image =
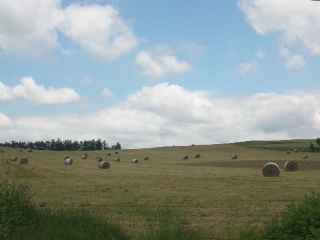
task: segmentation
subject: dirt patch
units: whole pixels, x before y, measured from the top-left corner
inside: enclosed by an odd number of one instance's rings
[[[278,160],[274,161],[260,160],[251,160],[245,161],[247,160],[243,160],[239,161],[233,161],[213,162],[193,163],[186,163],[182,165],[195,166],[207,166],[222,167],[243,168],[262,168],[265,164],[269,162],[273,162],[279,165],[280,169],[284,167],[284,163],[289,160]],[[298,163],[299,169],[300,170],[320,170],[320,161],[295,161]]]

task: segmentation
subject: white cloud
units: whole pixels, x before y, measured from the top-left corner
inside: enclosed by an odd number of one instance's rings
[[[107,88],[104,88],[101,93],[101,96],[107,98],[109,98],[113,96],[113,94],[111,90]]]
[[[130,27],[112,6],[92,4],[90,5],[82,5],[72,4],[63,10],[60,5],[61,0],[30,0],[26,1],[22,0],[9,0],[11,1],[0,0],[0,49],[6,54],[11,54],[20,56],[43,57],[49,52],[55,50],[60,47],[62,52],[66,55],[70,55],[70,51],[65,48],[64,43],[58,36],[58,32],[63,33],[64,35],[89,53],[107,60],[112,60],[129,51],[137,45],[138,39],[134,35]]]
[[[26,1],[22,0],[14,0],[8,1],[2,0],[0,3],[0,48],[7,54],[12,54],[20,56],[40,56],[44,53],[54,49],[58,46],[57,37],[56,26],[59,22],[61,18],[61,13],[57,7],[60,1],[61,0],[48,0],[44,1],[36,0],[30,0]]]
[[[141,68],[142,74],[147,77],[154,78],[158,79],[163,77],[166,75],[174,73],[181,73],[190,71],[192,68],[188,62],[179,60],[173,55],[169,49],[161,47],[159,47],[152,53],[145,51],[141,51],[136,57],[135,61],[137,65]],[[164,50],[166,51],[160,51],[160,48]]]
[[[315,134],[320,131],[320,101],[318,97],[320,86],[312,90],[296,92],[285,95],[280,95],[271,93],[255,94],[245,97],[234,98],[219,96],[206,92],[188,91],[180,86],[164,83],[149,87],[144,87],[134,94],[129,96],[124,102],[95,113],[67,114],[62,114],[54,116],[27,116],[10,118],[4,117],[1,121],[6,123],[8,127],[2,130],[0,137],[0,143],[11,139],[28,141],[45,140],[55,138],[79,140],[97,138],[107,139],[108,143],[113,144],[119,141],[124,148],[154,147],[158,146],[175,145],[207,144],[231,142],[256,139],[263,140],[274,139],[316,138]]]
[[[316,2],[304,0],[284,0],[280,1],[276,0],[238,0],[238,7],[244,12],[246,19],[256,32],[262,35],[274,32],[280,33],[280,37],[281,45],[285,47],[290,47],[294,45],[308,50],[312,54],[320,55],[320,35],[318,34],[320,31],[320,5]],[[300,56],[294,56],[293,63],[288,63],[286,67],[294,67],[297,63],[298,67],[302,62]]]
[[[283,47],[280,51],[280,55],[285,61],[285,67],[288,69],[299,69],[305,67],[306,64],[304,60],[303,56],[296,54],[294,54],[290,53],[288,49],[284,48]]]
[[[119,15],[117,11],[111,6],[91,5],[81,6],[77,4],[72,4],[63,11],[64,19],[59,28],[64,34],[87,51],[106,60],[111,60],[129,51],[137,45],[138,41],[129,27]]]
[[[237,65],[236,68],[237,73],[242,77],[246,76],[253,72],[254,72],[259,68],[259,64],[254,60],[252,60],[248,62],[244,62],[242,63]]]
[[[0,112],[0,129],[6,129],[14,127],[14,123],[4,114]]]
[[[37,85],[33,79],[29,77],[24,77],[26,78],[22,78],[20,84],[12,87],[6,85],[0,82],[0,101],[9,101],[21,99],[29,102],[35,104],[43,105],[47,105],[66,104],[74,102],[81,100],[79,96],[73,89],[67,88],[61,88],[55,89],[50,87],[47,89],[40,85]]]

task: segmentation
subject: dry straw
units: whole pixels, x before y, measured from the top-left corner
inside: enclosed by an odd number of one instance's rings
[[[82,159],[87,159],[88,154],[86,153],[85,152],[82,156]]]
[[[276,177],[280,175],[280,170],[279,166],[275,163],[271,163],[273,162],[269,163],[268,163],[264,165],[263,170],[263,176],[268,177]]]
[[[302,157],[303,159],[307,159],[308,157],[305,153]]]
[[[115,163],[116,162],[120,162],[120,158],[114,158]]]
[[[292,151],[287,151],[287,154],[290,154],[291,152]]]
[[[106,152],[106,156],[111,156],[111,153],[109,151],[107,154]]]
[[[237,159],[237,155],[236,154],[232,154],[234,155],[231,155],[231,159]]]
[[[16,157],[18,156],[11,156],[10,159],[10,161],[15,162],[16,162],[18,158]]]
[[[109,162],[103,161],[99,163],[99,169],[109,169],[110,168],[110,164],[108,163]]]
[[[117,151],[115,151],[115,154],[119,154],[119,152]]]
[[[67,158],[70,158],[67,154],[64,158],[65,161]]]
[[[200,154],[198,152],[195,156],[195,158],[200,158]]]
[[[185,155],[181,158],[185,160],[189,158],[187,157],[189,156]]]
[[[73,161],[71,158],[65,158],[64,162],[65,160],[65,165],[72,165]]]
[[[97,162],[102,162],[104,160],[99,156],[97,157],[96,158]]]
[[[144,156],[144,160],[149,160],[149,157],[148,156]]]
[[[22,164],[28,164],[28,158],[24,157],[20,159],[19,163]]]
[[[286,161],[284,165],[284,170],[287,171],[297,171],[298,169],[298,163],[295,161]]]
[[[132,163],[138,163],[138,159],[134,159],[136,158],[132,159]]]

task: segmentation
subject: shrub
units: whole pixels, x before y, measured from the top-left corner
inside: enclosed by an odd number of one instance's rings
[[[266,231],[264,239],[267,240],[303,240],[320,239],[320,193],[316,194],[312,192],[312,195],[303,197],[305,198],[300,204],[296,205],[292,203],[287,206],[287,210],[281,215],[280,223],[271,225],[266,229]]]

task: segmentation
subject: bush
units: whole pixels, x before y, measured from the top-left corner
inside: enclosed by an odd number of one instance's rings
[[[282,214],[279,224],[275,224],[270,226],[266,229],[265,240],[303,240],[320,239],[320,193],[316,194],[314,193],[310,196],[305,196],[303,201],[299,205],[291,204],[287,206],[287,210]]]

